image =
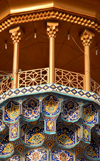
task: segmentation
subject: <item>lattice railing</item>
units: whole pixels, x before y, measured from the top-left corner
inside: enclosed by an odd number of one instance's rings
[[[99,96],[100,94],[100,85],[92,79],[91,80],[91,91],[97,93]]]
[[[55,71],[55,80],[57,84],[59,84],[67,86],[74,87],[72,88],[84,89],[84,76],[85,75],[81,74],[78,73],[65,70],[56,68]]]
[[[49,83],[49,68],[40,68],[42,69],[37,69],[25,71],[21,71],[18,75],[18,87],[25,87],[29,86],[45,84]],[[61,69],[55,68],[55,83],[67,86],[74,87],[72,88],[84,89],[84,75],[79,73],[69,71]],[[0,83],[0,94],[2,94],[12,88],[12,82],[10,78],[6,79],[2,79],[2,81]],[[91,80],[91,91],[97,93],[99,96],[100,94],[100,85],[92,79]]]
[[[12,88],[12,82],[10,78],[7,79],[3,79],[2,77],[0,84],[0,94],[2,94]]]
[[[47,84],[48,83],[49,69],[50,68],[41,68],[39,69],[30,70],[26,71],[21,71],[18,76],[18,82],[19,86],[18,84],[19,87],[24,87],[36,85]]]

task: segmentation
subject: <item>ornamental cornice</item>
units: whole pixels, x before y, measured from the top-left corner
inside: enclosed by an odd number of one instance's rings
[[[65,12],[51,11],[44,11],[46,12],[34,13],[33,13],[22,15],[9,18],[3,21],[0,26],[0,32],[1,32],[7,28],[15,24],[17,24],[29,22],[41,20],[45,20],[52,19],[60,20],[73,23],[76,24],[83,25],[81,26],[89,27],[94,29],[98,32],[100,33],[100,26],[96,21],[81,17],[70,14],[64,13]]]
[[[100,96],[94,93],[95,92],[90,92],[79,89],[74,88],[66,86],[55,84],[49,84],[45,85],[39,85],[32,87],[28,86],[30,87],[16,88],[18,89],[11,89],[1,95],[0,96],[0,104],[1,104],[8,99],[18,97],[20,97],[24,95],[32,95],[40,93],[49,92],[47,93],[51,92],[55,92],[66,95],[83,99],[95,102],[96,103],[99,105],[100,105]]]

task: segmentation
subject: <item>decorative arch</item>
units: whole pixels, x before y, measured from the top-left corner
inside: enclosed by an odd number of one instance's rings
[[[83,122],[88,125],[93,125],[98,123],[98,119],[97,110],[95,106],[93,105],[95,104],[90,103],[83,106]]]
[[[51,116],[51,117],[59,115],[60,111],[60,102],[58,98],[56,96],[52,95],[49,95],[45,97],[42,102],[42,113],[46,116]]]
[[[32,128],[25,132],[22,132],[21,134],[21,138],[22,142],[24,142],[26,146],[34,147],[38,147],[42,145],[44,141],[44,137],[45,139],[44,134],[44,128],[43,127],[35,126],[37,127],[32,127]],[[24,127],[23,125],[23,129],[24,131]]]
[[[65,100],[63,103],[63,111],[61,115],[61,116],[64,121],[71,122],[76,122],[80,117],[80,110],[81,110],[80,106],[76,101],[72,99],[67,99],[69,100]]]
[[[39,100],[35,98],[31,97],[29,99],[28,97],[25,101],[24,100],[22,104],[23,114],[23,118],[27,121],[35,121],[39,119],[40,115],[40,109]]]
[[[61,148],[70,149],[74,147],[81,141],[82,136],[81,132],[82,134],[82,130],[80,125],[72,124],[74,123],[64,122],[64,123],[59,126],[58,125],[56,136],[57,145],[58,143]]]
[[[15,101],[9,101],[6,105],[4,109],[4,122],[9,122],[7,123],[11,122],[9,123],[16,123],[14,122],[18,121],[19,117],[19,103]]]
[[[90,145],[87,146],[85,150],[86,151],[86,155],[91,159],[96,159],[100,158],[99,153],[99,146],[95,140],[93,139],[91,139],[91,141]]]
[[[73,147],[71,146],[75,145],[75,132],[72,130],[66,127],[62,127],[58,129],[57,130],[57,135],[56,133],[57,138],[57,142],[59,145],[59,146],[67,148]]]
[[[1,142],[0,147],[0,158],[6,158],[12,156],[12,155],[14,152],[14,148],[13,143],[9,142],[9,135],[8,135],[4,136],[4,137]]]

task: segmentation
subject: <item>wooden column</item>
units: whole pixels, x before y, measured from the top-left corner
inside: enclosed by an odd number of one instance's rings
[[[84,47],[84,65],[85,75],[85,79],[84,86],[85,84],[84,89],[84,90],[91,91],[91,87],[90,72],[90,45],[92,41],[92,38],[95,36],[94,33],[91,32],[87,30],[84,30],[84,31],[81,36],[82,43]]]
[[[60,25],[56,22],[47,22],[47,33],[49,37],[49,83],[55,83],[55,40],[56,34],[58,30],[58,25]]]
[[[11,37],[14,45],[13,60],[13,80],[12,87],[13,89],[18,88],[18,77],[19,63],[19,42],[21,39],[21,32],[22,34],[20,27],[19,26],[17,27],[10,30],[9,29],[9,33],[11,33]]]

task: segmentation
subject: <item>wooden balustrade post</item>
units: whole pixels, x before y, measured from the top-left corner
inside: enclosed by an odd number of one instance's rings
[[[86,85],[84,85],[85,89],[83,90],[91,91],[91,87],[90,74],[90,45],[92,41],[92,38],[95,36],[94,33],[91,32],[87,30],[84,30],[84,31],[81,36],[82,43],[84,47],[84,62],[85,66],[84,64],[85,72],[85,80],[84,84]]]
[[[56,34],[58,30],[58,25],[60,25],[56,22],[47,22],[47,33],[49,37],[49,83],[55,83],[55,40]]]

